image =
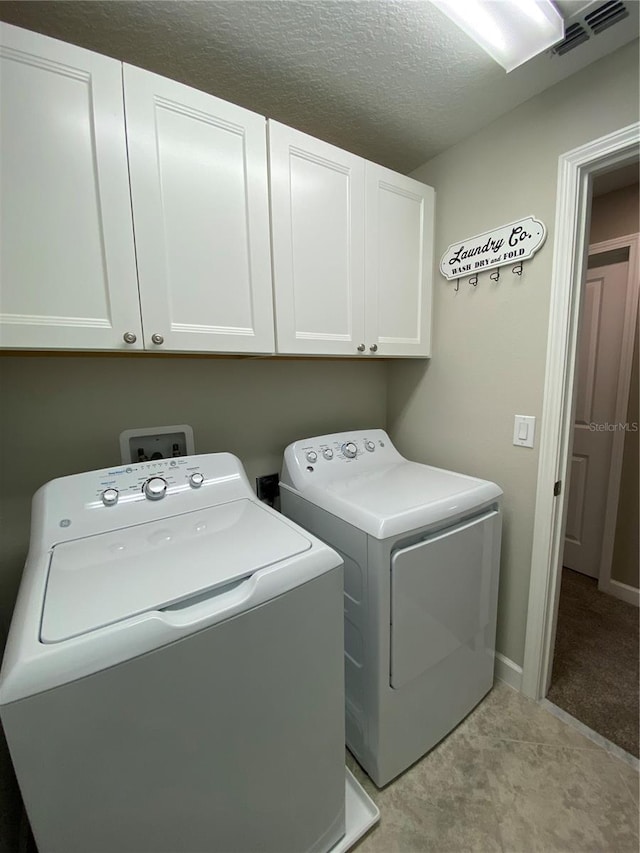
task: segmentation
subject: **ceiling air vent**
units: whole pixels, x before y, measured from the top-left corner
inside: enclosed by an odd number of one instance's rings
[[[565,38],[551,50],[553,54],[561,56],[585,42],[589,40],[590,36],[585,29],[580,23],[574,23],[565,30]]]
[[[594,34],[598,34],[629,15],[624,3],[619,0],[610,0],[585,16],[585,21]]]

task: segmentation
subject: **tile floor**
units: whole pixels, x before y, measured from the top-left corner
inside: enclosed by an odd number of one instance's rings
[[[413,853],[431,851],[456,853],[502,851],[509,853],[536,851],[543,853],[624,853],[639,853],[638,816],[638,771],[520,693],[499,682],[489,695],[449,737],[383,791],[377,789],[348,753],[348,764],[381,810],[381,822],[354,849],[359,853]]]

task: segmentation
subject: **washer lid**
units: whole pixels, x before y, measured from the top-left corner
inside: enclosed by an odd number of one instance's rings
[[[311,549],[311,541],[271,514],[255,501],[242,499],[213,507],[78,540],[61,543],[53,548],[43,609],[41,642],[55,643],[125,619],[145,611],[156,610],[247,577],[260,569]]]
[[[299,491],[302,496],[378,539],[383,539],[421,527],[427,527],[472,510],[501,496],[503,491],[493,483],[442,469],[404,460],[365,468],[335,479],[318,479],[317,485],[311,485],[308,480]],[[281,484],[282,488],[288,488],[286,484]]]

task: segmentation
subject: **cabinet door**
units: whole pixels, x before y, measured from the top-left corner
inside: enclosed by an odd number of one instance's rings
[[[266,147],[266,122],[263,117],[171,80],[125,64],[124,70],[126,117],[137,258],[146,349],[157,350],[244,352],[272,352],[274,347]]]
[[[432,302],[434,190],[414,180],[372,163],[366,163],[366,339],[367,353],[374,352],[382,356],[430,356]]]
[[[0,280],[0,342],[3,347],[24,348],[138,349],[142,346],[125,136],[121,64],[115,60],[5,24],[0,27],[1,121],[0,194],[1,253]],[[130,345],[122,340],[126,332],[137,339]]]
[[[364,344],[364,161],[356,156],[270,120],[269,127],[272,233],[277,342],[278,352],[336,355],[358,355],[358,346]]]

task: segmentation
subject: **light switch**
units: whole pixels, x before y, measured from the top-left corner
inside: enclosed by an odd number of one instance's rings
[[[531,416],[515,415],[514,424],[513,444],[517,446],[528,447],[533,448],[534,444],[535,424],[535,417]]]

